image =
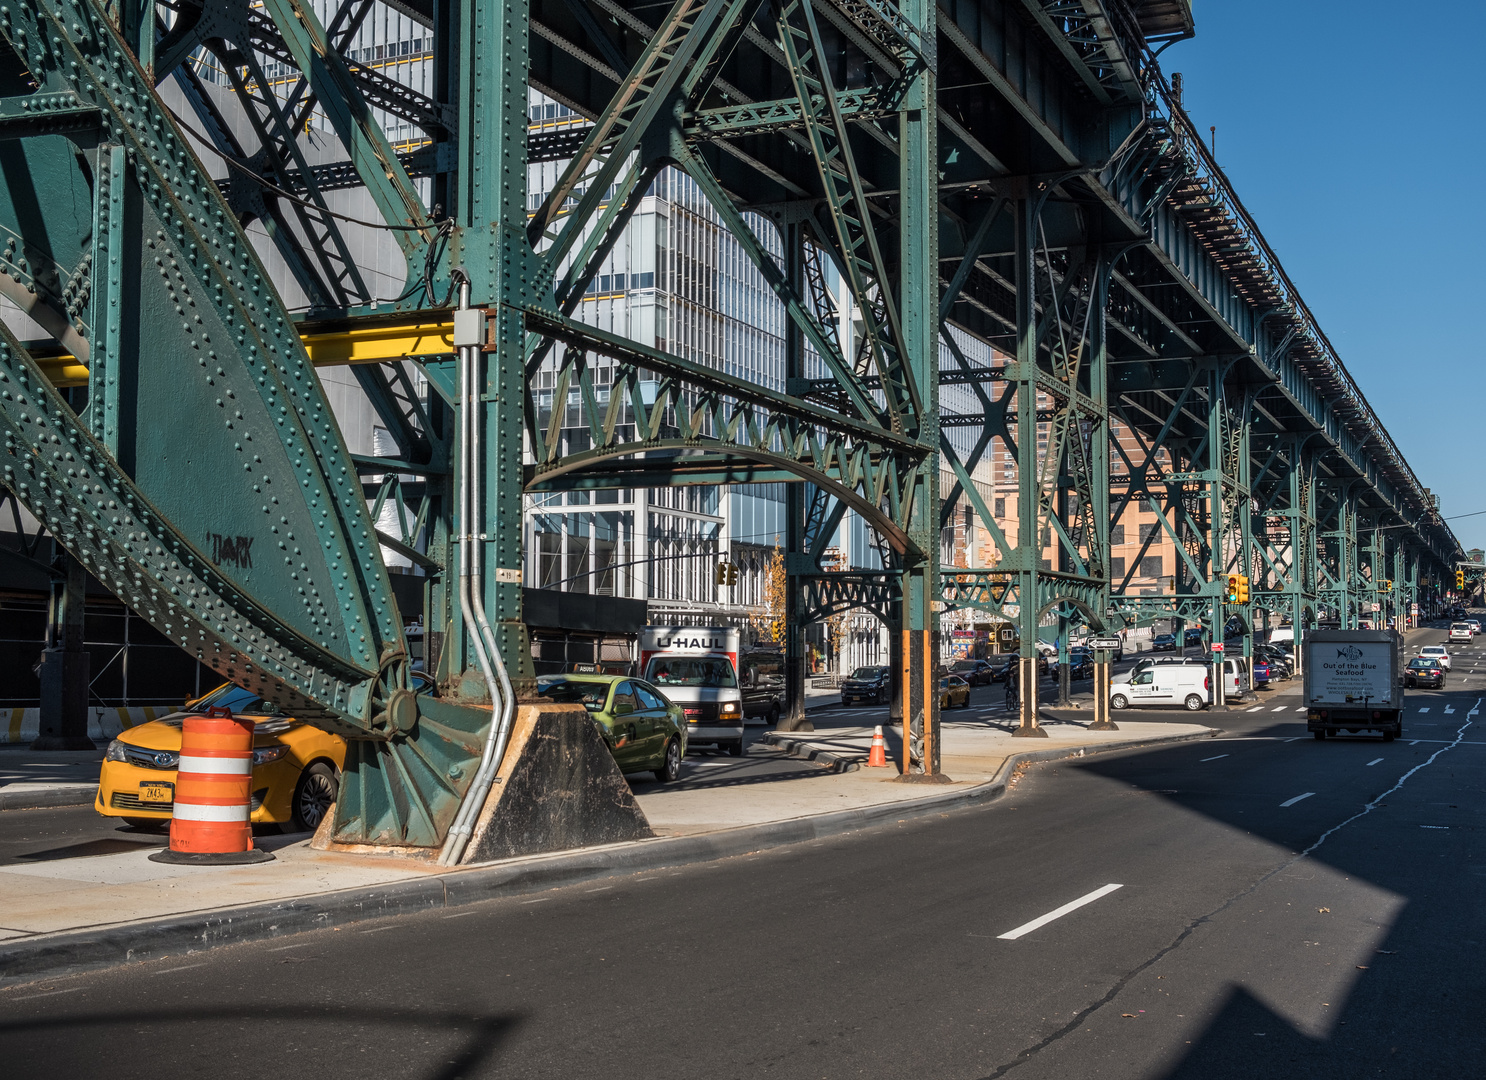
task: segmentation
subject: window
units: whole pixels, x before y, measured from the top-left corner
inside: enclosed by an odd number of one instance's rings
[[[1111,580],[1117,582],[1123,580],[1126,570],[1126,559],[1122,557],[1111,557],[1110,562],[1109,572]]]
[[[637,711],[639,707],[638,701],[634,693],[633,685],[626,681],[616,685],[613,696],[613,702],[610,710],[611,714],[617,716],[621,714]]]
[[[1148,556],[1140,560],[1140,575],[1149,578],[1161,577],[1163,570],[1163,561],[1161,556]]]
[[[1160,527],[1157,523],[1152,522],[1139,525],[1139,542],[1143,544],[1157,535],[1157,531]]]
[[[1006,501],[1004,497],[999,497],[994,500],[994,516],[998,519],[1004,518],[1006,511]]]
[[[1121,545],[1125,543],[1123,524],[1111,525],[1109,537],[1109,541],[1111,545]]]
[[[637,683],[632,683],[632,687],[639,698],[642,707],[648,710],[666,710],[666,704],[658,695],[652,692],[647,688]]]

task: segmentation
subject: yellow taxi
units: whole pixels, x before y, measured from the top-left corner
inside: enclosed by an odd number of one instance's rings
[[[277,824],[291,831],[314,831],[336,799],[346,748],[345,739],[281,714],[276,705],[232,684],[224,684],[169,716],[128,729],[108,745],[101,771],[95,810],[141,828],[161,828],[171,817],[184,718],[213,706],[229,708],[234,715],[254,720],[254,729],[250,822],[254,824]]]
[[[969,707],[970,687],[966,680],[957,675],[947,675],[940,678],[940,710]]]

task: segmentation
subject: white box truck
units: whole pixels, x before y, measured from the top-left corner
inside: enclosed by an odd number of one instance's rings
[[[1391,741],[1402,733],[1403,689],[1399,676],[1400,638],[1390,630],[1340,630],[1314,629],[1302,637],[1304,699],[1307,712],[1307,727],[1319,741],[1336,732],[1380,731],[1385,741]]]
[[[670,701],[682,708],[688,728],[688,747],[711,744],[737,757],[745,753],[743,701],[738,678],[740,631],[732,627],[653,626],[642,629],[640,643],[640,676],[656,686]]]

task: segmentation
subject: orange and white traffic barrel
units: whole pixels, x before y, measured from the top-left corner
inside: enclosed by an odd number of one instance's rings
[[[254,723],[250,720],[235,718],[229,709],[213,706],[206,714],[183,718],[181,747],[168,849],[150,856],[159,862],[214,864],[271,861],[273,854],[254,849],[250,817]]]

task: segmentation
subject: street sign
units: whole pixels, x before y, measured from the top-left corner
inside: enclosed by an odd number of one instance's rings
[[[1212,651],[1216,653],[1220,653],[1224,652],[1224,644],[1220,642],[1217,642],[1212,645]]]
[[[1122,647],[1121,639],[1115,635],[1108,637],[1097,637],[1091,638],[1088,644],[1093,650],[1120,650]]]

